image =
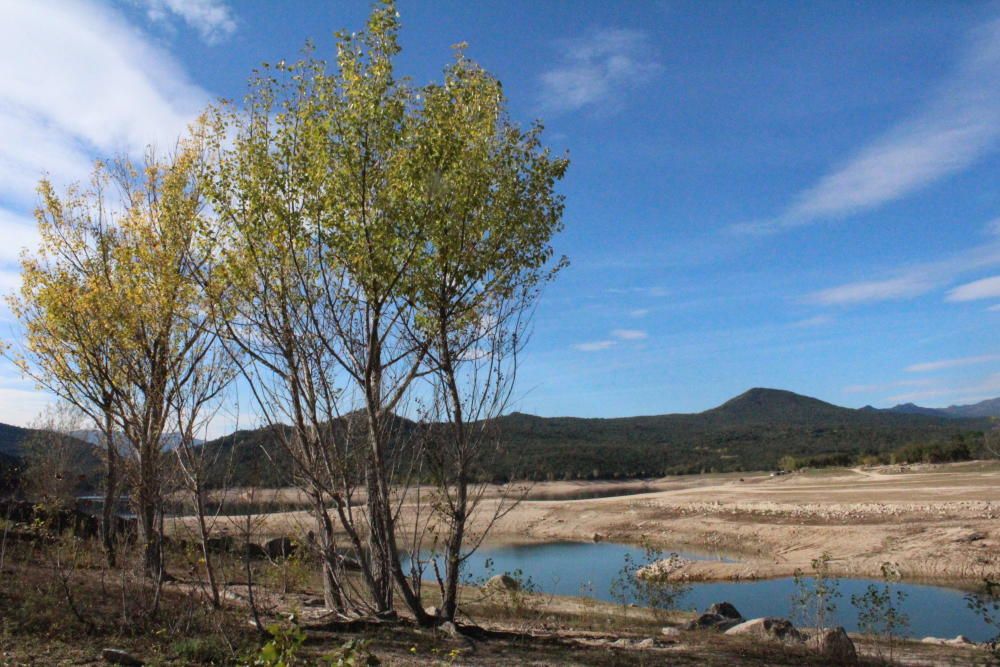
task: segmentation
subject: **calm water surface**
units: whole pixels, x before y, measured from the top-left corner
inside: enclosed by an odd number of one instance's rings
[[[609,591],[613,580],[619,574],[627,553],[638,563],[644,563],[644,551],[639,547],[609,543],[560,542],[481,549],[466,562],[463,577],[470,583],[497,574],[519,570],[543,592],[561,595],[582,595],[613,602]],[[936,586],[904,583],[897,586],[908,594],[902,609],[910,618],[909,636],[951,637],[962,634],[975,641],[984,641],[992,637],[990,628],[966,607],[962,591]],[[747,618],[766,616],[792,617],[791,599],[795,586],[791,578],[739,583],[727,582],[693,584],[680,603],[680,608],[702,610],[714,602],[729,601]],[[840,598],[835,622],[850,631],[858,631],[856,609],[850,604],[851,595],[862,595],[870,583],[882,583],[874,579],[839,579]],[[720,556],[680,552],[681,557],[698,560],[726,560]]]

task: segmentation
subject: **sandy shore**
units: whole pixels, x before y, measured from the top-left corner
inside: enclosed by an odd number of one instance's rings
[[[638,543],[645,539],[663,548],[723,555],[736,562],[697,561],[685,564],[682,575],[692,581],[737,580],[790,576],[798,569],[809,570],[811,560],[827,552],[832,558],[831,569],[841,576],[879,576],[882,562],[895,562],[906,579],[974,583],[987,576],[1000,577],[1000,464],[976,462],[950,465],[821,470],[774,477],[764,473],[688,476],[629,484],[593,482],[558,482],[535,484],[528,498],[554,498],[525,500],[496,524],[489,535],[491,544],[568,540]],[[303,511],[258,516],[255,530],[268,535],[304,533],[313,523]],[[486,500],[478,513],[480,528],[494,501]],[[611,492],[632,493],[613,497],[571,499]],[[411,521],[404,507],[403,525]]]
[[[896,562],[905,578],[977,582],[986,576],[1000,577],[1000,464],[971,463],[942,466],[891,467],[810,472],[774,477],[765,474],[704,476],[677,480],[674,487],[638,496],[557,502],[526,502],[497,526],[493,539],[574,540],[600,540],[634,543],[646,538],[661,547],[724,555],[739,562],[696,561],[687,563],[681,572],[691,580],[735,580],[789,576],[798,568],[809,571],[811,560],[828,552],[834,573],[845,576],[879,576],[883,562]]]

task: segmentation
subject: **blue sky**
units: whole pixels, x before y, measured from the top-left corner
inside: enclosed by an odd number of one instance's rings
[[[438,79],[454,42],[469,42],[468,53],[501,79],[516,120],[544,119],[548,144],[571,155],[571,169],[561,188],[567,199],[566,228],[555,244],[573,263],[543,297],[520,374],[517,409],[544,415],[614,416],[704,410],[754,385],[785,388],[844,405],[885,407],[905,400],[935,406],[1000,396],[1000,67],[1000,3],[448,2],[401,0],[403,48],[398,69],[419,84]],[[199,108],[215,98],[241,98],[251,69],[262,61],[295,58],[307,37],[330,55],[334,30],[362,28],[368,2],[269,2],[210,0],[0,1],[0,291],[16,288],[17,249],[32,244],[33,183],[45,172],[62,184],[85,178],[91,159],[119,151],[139,154],[147,142],[168,145]],[[5,364],[0,367],[0,422],[25,423],[47,401]],[[17,337],[8,313],[1,312],[4,336]]]

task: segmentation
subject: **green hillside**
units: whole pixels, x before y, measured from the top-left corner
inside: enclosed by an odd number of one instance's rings
[[[884,454],[905,448],[952,447],[959,442],[973,457],[979,453],[983,431],[991,426],[988,419],[970,419],[887,410],[845,408],[787,391],[754,388],[712,409],[699,413],[605,419],[564,417],[546,418],[516,412],[498,419],[502,447],[480,473],[483,479],[596,479],[644,477],[714,471],[775,470],[783,456],[791,456],[808,461],[850,461],[862,454]],[[253,430],[243,430],[203,444],[213,464],[212,485],[286,486],[291,481],[291,466],[276,437],[276,426]],[[0,424],[0,466],[10,467],[32,430]],[[402,437],[410,437],[418,425],[398,417],[394,430]],[[92,474],[99,475],[98,459],[94,455]]]
[[[866,409],[848,409],[787,391],[767,389],[753,389],[715,408],[699,413],[605,419],[559,417],[550,419],[515,412],[498,420],[504,446],[482,475],[491,479],[569,479],[641,477],[701,472],[775,469],[783,456],[810,457],[827,454],[859,455],[891,452],[907,445],[944,445],[956,441],[969,442],[973,455],[987,422]],[[290,478],[290,467],[270,429],[239,432],[205,444],[216,454],[219,463],[232,461],[233,479],[238,483],[254,483],[265,487],[285,484]],[[402,433],[415,425],[400,419]]]

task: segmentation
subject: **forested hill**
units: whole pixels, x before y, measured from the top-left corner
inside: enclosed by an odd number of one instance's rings
[[[956,441],[967,442],[974,456],[981,440],[981,431],[989,426],[987,421],[907,414],[881,410],[844,408],[784,390],[753,389],[713,409],[698,413],[604,419],[562,417],[550,418],[514,413],[498,419],[504,450],[482,473],[488,478],[573,479],[654,476],[715,470],[719,471],[775,469],[783,456],[806,458],[829,454],[846,461],[862,454],[886,454],[907,445],[946,445]],[[231,461],[236,480],[268,486],[284,484],[290,470],[275,441],[273,430],[242,431],[205,445],[226,453],[218,459]]]
[[[517,413],[501,418],[501,428],[509,445],[509,453],[497,467],[497,471],[539,477],[627,477],[708,471],[775,469],[783,456],[810,457],[823,454],[884,454],[910,444],[945,444],[958,439],[968,439],[974,449],[987,421],[898,413],[880,410],[844,408],[788,391],[754,388],[715,408],[699,413],[606,419],[544,418]]]
[[[958,443],[975,456],[980,453],[983,431],[991,427],[990,420],[886,410],[845,408],[787,391],[770,389],[752,389],[714,408],[700,413],[603,419],[562,417],[550,418],[514,413],[498,419],[503,450],[479,473],[485,478],[573,479],[658,476],[679,473],[776,469],[782,457],[791,456],[809,463],[850,463],[863,454],[884,455],[907,446],[950,447]],[[275,427],[237,432],[204,444],[219,464],[215,481],[222,483],[221,469],[226,467],[229,485],[286,486],[290,479],[290,464],[277,443]],[[28,430],[0,425],[0,454],[17,455]],[[396,430],[404,434],[416,426],[400,417]]]

